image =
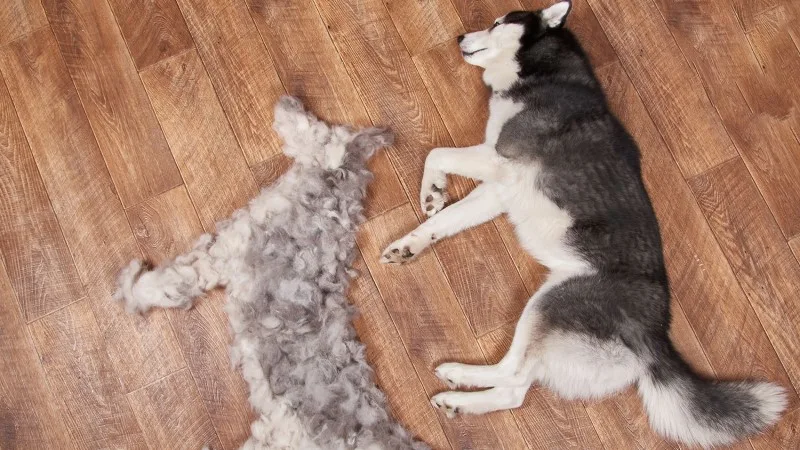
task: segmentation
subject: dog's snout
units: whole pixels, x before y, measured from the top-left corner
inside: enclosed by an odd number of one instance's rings
[[[457,42],[460,43],[464,40],[465,36],[465,35],[462,34],[457,37]]]

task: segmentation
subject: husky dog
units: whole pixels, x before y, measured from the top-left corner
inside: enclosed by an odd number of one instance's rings
[[[483,80],[492,91],[484,144],[463,148],[438,148],[431,151],[426,160],[420,197],[421,204],[429,219],[412,232],[390,245],[381,257],[382,263],[407,263],[432,243],[506,213],[525,249],[551,270],[548,278],[528,302],[521,315],[508,354],[494,365],[441,364],[435,373],[453,389],[459,386],[489,388],[478,392],[449,391],[433,396],[432,404],[449,414],[477,414],[521,406],[531,384],[538,381],[567,399],[596,399],[610,395],[636,382],[652,427],[667,438],[704,447],[727,444],[761,431],[777,421],[786,404],[785,390],[776,384],[755,381],[725,382],[705,380],[693,371],[674,348],[668,336],[670,295],[657,220],[641,178],[639,148],[610,110],[586,56],[572,33],[563,27],[572,4],[565,1],[535,12],[512,12],[498,19],[490,28],[458,37],[465,62],[484,68]],[[467,197],[443,210],[448,172],[483,181]]]

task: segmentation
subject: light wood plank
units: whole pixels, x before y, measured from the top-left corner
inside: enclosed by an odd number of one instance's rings
[[[735,156],[736,152],[697,76],[681,53],[652,0],[634,1],[588,0],[633,83],[640,94],[649,113],[665,140],[684,176],[690,177]]]
[[[116,287],[117,274],[131,259],[141,257],[101,154],[92,135],[90,126],[61,58],[50,30],[45,29],[15,42],[0,57],[1,67],[24,130],[81,280],[86,288],[112,363],[125,388],[132,390],[185,366],[164,313],[151,314],[146,318],[128,315],[110,295]],[[91,380],[75,378],[72,382],[86,388]]]
[[[84,296],[84,291],[36,165],[4,82],[0,78],[0,246],[12,284],[22,308],[25,321],[30,322]]]
[[[800,6],[789,2],[785,3],[756,16],[748,39],[764,75],[746,86],[770,86],[776,94],[766,98],[762,95],[756,100],[748,99],[748,104],[776,103],[785,104],[782,114],[761,114],[754,119],[740,118],[742,124],[740,134],[732,133],[733,137],[739,137],[741,143],[737,143],[748,167],[785,236],[790,237],[800,233],[800,210],[797,206],[800,196],[800,107],[800,52],[798,48],[800,24]]]
[[[416,0],[393,0],[384,2],[392,20],[410,55],[417,55],[445,41],[454,41],[457,36],[465,32],[464,28],[452,3],[447,0],[437,0],[421,2]]]
[[[359,276],[352,280],[348,296],[351,302],[359,311],[353,323],[360,340],[365,344],[367,360],[374,369],[376,383],[386,394],[393,416],[413,434],[433,448],[448,448],[449,446],[440,422],[444,418],[437,415],[434,409],[430,407],[428,397],[405,348],[401,337],[389,314],[375,283],[362,256],[359,251],[352,267],[359,272]]]
[[[279,154],[251,168],[257,186],[266,187],[270,185],[274,182],[281,176],[286,173],[293,163],[293,160],[289,157],[283,154]]]
[[[800,261],[800,236],[798,236],[790,240],[789,239],[789,244],[797,260]]]
[[[142,78],[187,188],[205,229],[210,231],[214,230],[216,221],[226,218],[236,209],[243,207],[258,192],[254,180],[222,109],[202,63],[194,51],[190,51],[156,64],[141,73]]]
[[[800,55],[787,31],[777,23],[775,11],[770,11],[769,17],[759,16],[758,27],[752,32],[750,41],[741,29],[733,10],[728,3],[709,0],[693,0],[689,2],[657,1],[679,46],[697,70],[714,105],[785,234],[790,236],[800,231],[800,208],[795,207],[800,197],[800,145],[785,119],[790,113],[794,98],[800,107],[800,74]],[[764,67],[768,67],[765,73],[753,52],[753,48],[763,50]]]
[[[403,46],[387,12],[377,0],[371,0],[361,6],[349,0],[335,3],[319,1],[318,6],[369,114],[376,122],[389,125],[397,135],[396,143],[388,152],[418,218],[424,217],[419,208],[418,194],[426,153],[432,147],[453,146],[452,141],[411,59]],[[488,223],[436,244],[435,250],[442,261],[449,280],[469,318],[471,327],[480,336],[519,316],[525,295],[525,289],[493,224]],[[474,186],[473,182],[458,178],[451,178],[449,189],[453,198],[458,199]],[[371,254],[364,252],[365,260],[377,259],[380,253]],[[355,14],[363,9],[364,14]],[[382,24],[377,29],[374,24]]]
[[[401,266],[391,266],[380,264],[376,258],[364,258],[381,295],[391,318],[395,324],[428,396],[443,390],[444,386],[435,376],[433,370],[440,363],[451,361],[482,363],[486,362],[477,343],[464,319],[460,306],[448,285],[441,266],[431,253],[425,253],[412,263]],[[483,416],[467,416],[452,420],[443,420],[444,429],[452,445],[457,448],[493,448],[502,444],[515,448],[524,441],[510,413],[506,411]],[[364,255],[377,255],[387,245],[417,223],[410,206],[402,206],[375,218],[363,225],[358,237],[358,243]]]
[[[193,41],[175,0],[109,0],[121,32],[124,37],[137,68],[141,70],[148,66],[193,47]]]
[[[371,121],[320,16],[315,7],[313,0],[285,0],[279,1],[249,0],[251,14],[258,29],[273,57],[279,75],[288,92],[301,98],[305,106],[316,115],[327,122],[359,126],[371,126]],[[376,177],[368,189],[364,204],[366,217],[373,217],[406,202],[407,199],[386,151],[379,151],[368,164]],[[295,36],[290,40],[284,39],[289,35]]]
[[[47,25],[47,20],[40,2],[36,0],[5,0],[3,8],[0,8],[0,46],[4,45],[16,39],[24,36],[34,31]]]
[[[797,358],[800,347],[800,307],[795,299],[800,288],[800,265],[785,242],[782,234],[742,161],[737,158],[691,180],[691,187],[726,256],[751,303],[795,387],[800,386],[800,363]],[[780,444],[784,448],[794,448],[800,446],[800,435]],[[783,427],[795,427],[795,424],[783,423]],[[761,447],[760,442],[754,441],[756,447]]]
[[[200,396],[224,448],[238,448],[249,436],[249,426],[254,417],[248,402],[248,389],[240,374],[230,367],[228,319],[223,310],[225,300],[223,291],[213,291],[204,298],[198,299],[191,310],[168,310],[169,316],[176,333],[177,339],[196,384]],[[148,260],[156,264],[174,257],[190,249],[194,241],[204,231],[184,187],[178,187],[127,211],[139,244]]]
[[[205,447],[217,449],[222,447],[200,397],[191,375],[187,369],[183,369],[141,389],[128,393],[127,398],[143,430],[148,430],[144,435],[150,449],[175,449],[194,450]]]
[[[642,164],[644,180],[651,197],[660,225],[668,274],[670,279],[672,296],[681,306],[718,377],[726,379],[766,379],[786,385],[790,384],[787,374],[749,301],[739,285],[734,274],[693,196],[645,109],[638,94],[619,65],[610,65],[600,71],[600,77],[612,107],[637,141],[642,152]]]
[[[3,362],[0,367],[0,437],[3,448],[55,448],[75,444],[67,428],[64,417],[66,412],[63,404],[51,393],[40,361],[29,335],[3,264],[0,261],[0,352]]]
[[[603,446],[583,404],[577,401],[568,401],[560,399],[553,393],[538,385],[533,385],[527,394],[525,402],[521,407],[511,411],[524,435],[530,448],[545,450],[556,448],[601,449]],[[479,338],[479,343],[482,351],[489,363],[498,363],[510,347],[516,324],[509,324]]]
[[[146,430],[141,430],[124,395],[124,387],[115,371],[101,332],[89,302],[80,300],[32,323],[29,328],[40,356],[51,390],[63,401],[67,413],[68,425],[79,448],[147,448],[143,436]]]
[[[524,9],[518,0],[500,0],[496,1],[484,0],[454,0],[453,3],[460,19],[467,33],[487,28],[499,17],[504,15],[512,11]]]
[[[180,184],[182,180],[150,106],[145,92],[108,4],[104,1],[80,0],[44,0],[43,5],[50,24],[60,48],[66,67],[73,81],[116,188],[124,205],[129,206]]]
[[[269,55],[263,44],[243,1],[219,2],[212,0],[177,0],[218,97],[249,165],[254,165],[280,153],[280,141],[271,129],[275,101],[285,92]]]

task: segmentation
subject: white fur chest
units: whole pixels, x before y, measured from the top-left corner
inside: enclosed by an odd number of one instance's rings
[[[514,102],[513,100],[495,94],[491,97],[489,105],[489,116],[486,129],[485,138],[485,143],[493,148],[496,144],[504,124],[523,109],[523,104]]]

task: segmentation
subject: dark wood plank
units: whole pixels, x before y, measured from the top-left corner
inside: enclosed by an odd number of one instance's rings
[[[41,363],[29,335],[3,264],[0,262],[0,344],[0,352],[3,362],[0,367],[0,437],[3,448],[57,448],[75,444],[67,428],[65,421],[65,409],[62,402],[50,392]]]
[[[418,218],[424,217],[419,208],[418,194],[426,153],[432,147],[453,146],[452,141],[412,61],[404,47],[386,11],[377,0],[371,0],[361,6],[348,0],[339,2],[318,2],[319,7],[333,39],[370,115],[376,122],[389,125],[398,135],[395,144],[388,152]],[[502,325],[518,316],[525,296],[525,289],[493,224],[488,223],[438,243],[434,249],[443,263],[448,279],[465,311],[476,334],[481,335]],[[475,185],[470,181],[451,177],[450,190],[453,198],[459,198]],[[364,252],[365,259],[378,258],[380,252],[373,255]],[[364,14],[355,14],[363,9]]]
[[[3,8],[0,8],[0,46],[4,45],[16,39],[24,36],[34,31],[47,25],[47,19],[39,1],[35,0],[6,0]]]
[[[124,37],[137,68],[141,70],[150,65],[190,48],[194,45],[190,34],[175,0],[109,0],[121,32]]]
[[[681,53],[655,5],[649,1],[644,2],[629,0],[620,2],[608,0],[588,0],[633,83],[640,94],[649,113],[665,140],[684,176],[690,177],[735,156],[736,152],[713,106],[709,100],[698,77]]]
[[[254,417],[248,402],[248,389],[240,374],[231,368],[228,347],[230,340],[227,316],[223,310],[225,300],[223,291],[213,291],[204,298],[197,301],[191,310],[168,310],[179,344],[196,384],[200,396],[224,448],[237,448],[250,436],[249,426]],[[127,211],[135,234],[146,258],[156,264],[174,257],[190,249],[195,239],[204,232],[186,190],[179,186]]]
[[[421,2],[416,0],[394,0],[384,2],[391,18],[410,55],[417,55],[445,41],[455,40],[456,36],[464,33],[465,31],[454,7],[452,2],[445,0],[437,0]]]
[[[44,29],[12,44],[0,57],[4,76],[41,175],[81,280],[85,285],[111,361],[126,389],[132,390],[183,367],[184,363],[166,317],[163,313],[152,314],[146,318],[130,315],[110,297],[116,286],[117,273],[132,259],[140,257],[140,253],[83,109],[61,58],[50,30]],[[77,378],[70,382],[89,392],[91,380]]]
[[[726,256],[751,303],[795,387],[800,386],[800,363],[796,357],[800,349],[800,307],[795,299],[800,288],[800,265],[785,242],[782,234],[743,162],[737,158],[691,180],[691,187]],[[784,448],[800,447],[800,435],[780,444]]]
[[[600,77],[612,107],[637,141],[642,152],[643,176],[659,220],[673,299],[680,304],[718,377],[726,379],[767,379],[789,386],[790,381],[784,368],[747,297],[738,284],[736,277],[685,181],[646,111],[640,98],[621,66],[614,64],[600,70]]]
[[[222,448],[190,373],[186,368],[140,389],[127,394],[127,398],[142,428],[147,431],[144,436],[148,446],[152,449],[176,449],[195,450],[199,448]]]
[[[73,437],[80,448],[147,448],[143,435],[148,430],[141,430],[124,395],[124,387],[115,370],[105,345],[103,336],[88,301],[79,301],[31,323],[29,328],[42,362],[51,391],[56,394],[65,406],[67,421]]]
[[[313,0],[249,0],[251,15],[272,56],[279,75],[288,92],[301,98],[305,106],[326,122],[362,126],[370,125],[371,121],[320,16],[315,8]],[[405,203],[407,199],[386,151],[379,151],[368,165],[375,175],[365,200],[366,217],[372,217]],[[289,35],[294,37],[290,40],[284,38]]]
[[[179,168],[187,189],[197,210],[204,228],[209,231],[214,230],[216,221],[226,218],[236,209],[243,207],[258,191],[246,161],[220,105],[211,83],[197,54],[192,50],[154,65],[142,72],[142,80],[151,99],[152,104]],[[186,130],[195,130],[189,134]]]
[[[401,266],[380,265],[377,258],[364,258],[392,320],[396,326],[428,397],[444,389],[444,385],[435,377],[433,370],[440,363],[451,361],[484,363],[485,359],[461,312],[461,308],[447,283],[444,271],[433,254],[425,253],[412,263]],[[493,448],[502,445],[518,448],[523,439],[510,413],[506,411],[483,416],[468,416],[450,420],[442,418],[445,432],[452,445],[457,448]],[[411,206],[402,206],[375,218],[363,225],[358,237],[358,243],[364,255],[377,255],[392,241],[417,224]]]
[[[433,448],[447,448],[449,445],[440,421],[445,419],[437,414],[431,407],[424,388],[417,374],[397,329],[389,314],[382,298],[363,258],[359,252],[352,267],[360,273],[352,282],[348,296],[352,304],[358,308],[358,314],[353,323],[360,339],[366,346],[368,359],[375,372],[376,383],[386,394],[393,416],[418,438],[424,441]]]
[[[582,402],[561,400],[555,394],[540,386],[534,385],[530,389],[522,406],[511,411],[530,448],[545,450],[556,448],[602,449],[603,446]],[[497,363],[507,352],[513,338],[515,324],[509,324],[483,336],[478,340],[482,351],[489,363]]]
[[[61,51],[66,67],[73,81],[115,186],[124,205],[130,206],[181,183],[180,175],[153,113],[123,38],[107,3],[88,0],[44,0],[43,6]]]
[[[82,297],[85,293],[66,244],[32,154],[5,85],[0,78],[0,250],[3,254],[10,279],[22,308],[25,321],[30,322]]]
[[[254,165],[280,153],[280,143],[278,137],[271,129],[274,105],[279,96],[285,92],[244,1],[218,2],[214,0],[177,0],[218,97],[249,165]]]

